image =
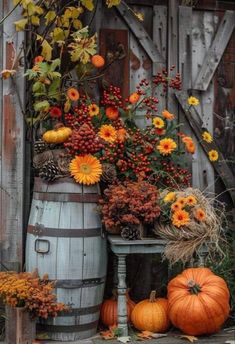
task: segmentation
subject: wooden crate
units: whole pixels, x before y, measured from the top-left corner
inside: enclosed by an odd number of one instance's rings
[[[30,318],[29,313],[24,310],[24,308],[18,307],[12,307],[6,306],[6,339],[5,344],[31,344],[35,340],[36,334],[36,322]]]

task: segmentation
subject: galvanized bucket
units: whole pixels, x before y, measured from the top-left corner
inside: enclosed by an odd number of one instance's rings
[[[99,316],[100,306],[102,302],[106,275],[107,259],[106,240],[102,234],[100,219],[97,209],[98,193],[97,185],[87,187],[77,184],[70,178],[64,178],[52,183],[47,183],[36,177],[27,234],[26,253],[26,268],[28,272],[37,268],[40,275],[49,273],[49,279],[57,280],[56,291],[58,301],[71,305],[71,312],[61,314],[57,317],[46,321],[38,326],[39,330],[47,333],[50,339],[54,340],[69,341],[88,338],[96,333]]]

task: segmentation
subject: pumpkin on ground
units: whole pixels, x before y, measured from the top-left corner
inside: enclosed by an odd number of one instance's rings
[[[178,328],[186,334],[191,335],[211,334],[219,331],[221,326],[227,318],[230,310],[229,302],[230,294],[226,282],[221,277],[217,276],[208,268],[190,268],[185,270],[180,274],[171,280],[168,285],[168,289],[169,317],[174,326]]]
[[[118,304],[117,299],[117,295],[116,291],[113,291],[113,296],[109,299],[104,301],[101,307],[100,316],[102,323],[107,326],[111,326],[116,325],[118,321],[117,316],[117,310]],[[127,312],[127,316],[128,322],[129,322],[131,318],[131,314],[135,306],[135,302],[130,299],[128,292],[127,292],[126,296]]]
[[[43,140],[48,143],[53,143],[57,144],[65,142],[70,136],[71,136],[72,132],[71,128],[58,125],[55,129],[46,131],[43,135]]]
[[[142,301],[137,304],[134,309],[132,313],[131,318],[133,324],[137,329],[142,331],[159,332],[164,332],[168,329],[169,325],[169,320],[167,312],[167,300],[163,301],[162,297],[161,299],[155,298],[156,292],[151,290],[150,298]]]

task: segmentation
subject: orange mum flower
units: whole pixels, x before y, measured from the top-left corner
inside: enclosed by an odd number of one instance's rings
[[[90,104],[88,107],[89,114],[91,117],[95,116],[99,114],[99,107],[95,104]]]
[[[100,178],[102,174],[102,166],[99,160],[95,157],[91,155],[86,155],[82,156],[76,156],[71,162],[69,167],[71,175],[73,176],[76,181],[77,182],[85,185],[89,185],[94,184],[100,181]]]
[[[111,120],[115,120],[118,119],[119,115],[119,113],[118,108],[114,107],[109,107],[107,108],[106,108],[105,112],[107,117]]]
[[[127,136],[127,131],[123,128],[119,129],[117,131],[117,140],[122,143],[124,142]]]
[[[187,151],[192,154],[194,154],[196,149],[195,145],[193,141],[189,141],[187,142],[186,142],[185,146]]]
[[[169,111],[165,110],[163,112],[162,110],[162,115],[165,119],[169,120],[173,120],[175,117],[175,115],[170,113]]]
[[[206,215],[203,209],[199,208],[194,212],[194,216],[199,222],[200,220],[200,222],[205,220],[206,216]]]
[[[171,210],[174,212],[182,209],[182,205],[176,201],[177,202],[174,202],[171,206]]]
[[[174,226],[179,227],[183,226],[188,224],[190,220],[189,215],[189,213],[184,210],[179,210],[175,212],[172,217],[172,222]]]
[[[132,93],[129,97],[129,102],[133,104],[137,103],[140,97],[141,96],[137,93],[136,92]]]
[[[175,141],[170,138],[166,138],[161,140],[160,141],[158,146],[157,144],[157,149],[159,150],[160,154],[164,155],[168,155],[171,154],[177,147],[177,143],[176,145]]]
[[[180,207],[184,207],[186,205],[187,201],[187,199],[183,197],[179,197],[177,200],[177,204],[178,203],[182,206]]]
[[[34,63],[36,64],[44,61],[44,57],[39,55],[40,56],[36,56],[34,59]]]
[[[78,90],[74,88],[71,88],[67,90],[67,95],[69,99],[73,101],[77,101],[78,100],[80,96]]]
[[[196,204],[197,204],[197,199],[192,195],[191,195],[187,197],[186,200],[187,205],[192,206]]]
[[[104,140],[111,143],[115,142],[117,138],[117,132],[115,128],[111,125],[102,125],[101,127],[98,135]]]

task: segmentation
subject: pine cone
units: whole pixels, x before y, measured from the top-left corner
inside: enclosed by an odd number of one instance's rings
[[[125,226],[124,228],[123,226],[121,233],[121,237],[126,240],[135,240],[140,239],[140,235],[139,228],[137,227],[133,227]]]
[[[38,140],[34,142],[34,155],[41,153],[47,150],[48,148],[48,144],[42,140]]]
[[[115,179],[116,179],[117,175],[116,168],[111,164],[106,163],[108,164],[102,164],[102,170],[103,170],[101,178],[102,181],[107,183],[112,184]]]
[[[42,167],[39,171],[39,175],[43,180],[47,181],[51,181],[55,180],[56,176],[59,175],[59,169],[56,163],[52,160],[48,160]]]

